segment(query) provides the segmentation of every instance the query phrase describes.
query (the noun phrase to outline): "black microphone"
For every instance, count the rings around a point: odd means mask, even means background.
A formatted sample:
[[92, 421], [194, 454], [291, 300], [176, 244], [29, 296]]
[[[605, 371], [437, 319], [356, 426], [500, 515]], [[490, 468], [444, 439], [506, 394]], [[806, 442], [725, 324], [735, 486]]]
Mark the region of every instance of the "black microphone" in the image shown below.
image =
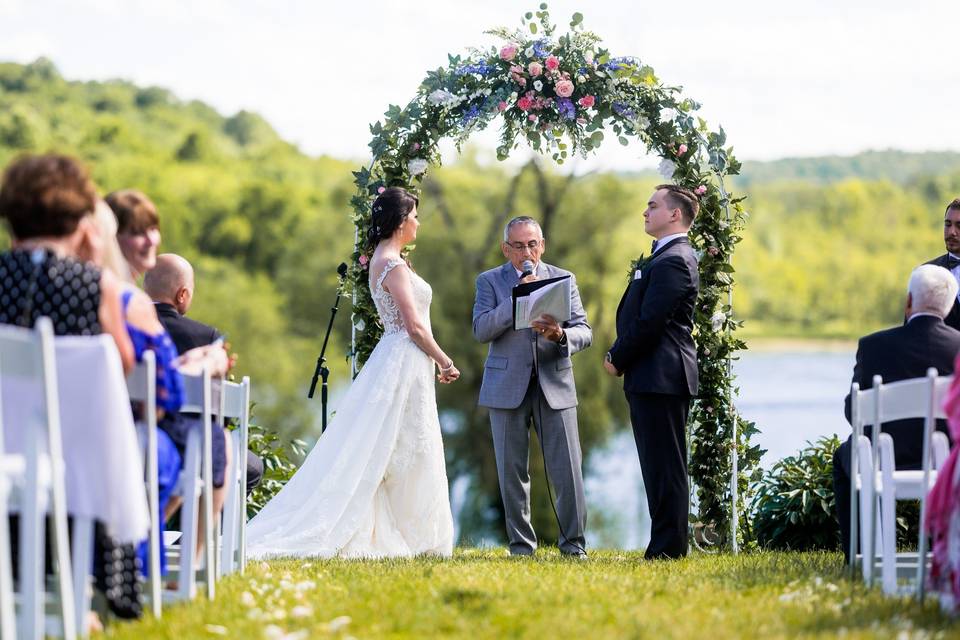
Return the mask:
[[346, 274], [348, 269], [348, 265], [343, 262], [338, 266], [337, 270], [338, 276], [341, 278], [345, 277]]
[[532, 275], [534, 270], [534, 263], [529, 260], [524, 260], [522, 264], [522, 273], [520, 277], [521, 279], [526, 277]]

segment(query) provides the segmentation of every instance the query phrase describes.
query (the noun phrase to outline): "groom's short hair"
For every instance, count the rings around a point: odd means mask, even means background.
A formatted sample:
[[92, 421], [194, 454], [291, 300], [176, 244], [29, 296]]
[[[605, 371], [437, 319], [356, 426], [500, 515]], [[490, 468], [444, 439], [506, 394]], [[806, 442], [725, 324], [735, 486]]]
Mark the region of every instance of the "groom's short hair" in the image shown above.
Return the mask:
[[960, 198], [956, 198], [950, 202], [946, 207], [944, 215], [946, 215], [952, 210], [960, 211]]
[[684, 221], [688, 226], [692, 224], [699, 210], [699, 198], [693, 191], [677, 185], [671, 184], [661, 184], [656, 187], [656, 191], [662, 189], [667, 191], [666, 200], [668, 205], [672, 208], [679, 208]]
[[958, 290], [958, 283], [952, 273], [943, 267], [927, 264], [916, 268], [911, 274], [908, 287], [908, 291], [911, 297], [911, 306], [914, 313], [921, 312], [937, 314], [941, 319], [948, 315], [957, 298]]

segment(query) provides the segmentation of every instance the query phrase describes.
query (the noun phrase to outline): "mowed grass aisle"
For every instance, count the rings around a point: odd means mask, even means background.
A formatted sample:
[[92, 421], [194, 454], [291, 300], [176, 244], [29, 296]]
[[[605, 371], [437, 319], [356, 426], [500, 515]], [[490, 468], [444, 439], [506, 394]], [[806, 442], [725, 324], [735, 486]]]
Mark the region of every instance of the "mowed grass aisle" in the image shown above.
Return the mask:
[[535, 560], [507, 558], [503, 549], [459, 549], [452, 560], [356, 561], [301, 560], [251, 564], [245, 576], [233, 576], [219, 583], [216, 600], [169, 606], [162, 619], [111, 625], [108, 637], [137, 639], [248, 638], [460, 638], [711, 638], [824, 637], [960, 638], [960, 624], [941, 614], [931, 600], [923, 607], [908, 599], [891, 599], [845, 578], [839, 553], [763, 553], [738, 555], [696, 555], [680, 562], [646, 562], [635, 552], [593, 551], [588, 562], [566, 560], [553, 549], [540, 550]]

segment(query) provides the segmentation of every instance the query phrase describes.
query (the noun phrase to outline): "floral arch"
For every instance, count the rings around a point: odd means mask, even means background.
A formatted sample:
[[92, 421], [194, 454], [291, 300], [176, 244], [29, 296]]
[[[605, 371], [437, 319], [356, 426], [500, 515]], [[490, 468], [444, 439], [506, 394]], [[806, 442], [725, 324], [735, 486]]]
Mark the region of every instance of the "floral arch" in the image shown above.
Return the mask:
[[694, 115], [700, 104], [682, 96], [680, 88], [662, 85], [651, 68], [632, 57], [615, 57], [602, 47], [600, 37], [583, 29], [581, 13], [573, 14], [569, 32], [558, 36], [545, 4], [525, 15], [520, 30], [497, 29], [489, 32], [504, 41], [499, 48], [473, 49], [465, 56], [449, 56], [447, 66], [428, 72], [415, 97], [403, 108], [390, 105], [383, 121], [371, 126], [372, 163], [353, 174], [358, 191], [351, 201], [358, 240], [344, 285], [353, 298], [354, 321], [352, 354], [358, 367], [364, 362], [382, 333], [367, 283], [365, 243], [372, 199], [386, 186], [400, 186], [416, 191], [431, 165], [439, 163], [438, 141], [451, 137], [459, 147], [472, 134], [499, 118], [501, 130], [497, 156], [503, 161], [522, 141], [561, 164], [575, 153], [585, 156], [600, 147], [610, 133], [623, 145], [639, 143], [662, 158], [659, 169], [665, 178], [694, 190], [701, 197], [701, 210], [689, 235], [700, 260], [700, 292], [696, 307], [695, 330], [700, 372], [700, 395], [691, 410], [689, 474], [697, 489], [698, 520], [715, 532], [713, 541], [729, 544], [734, 551], [749, 535], [749, 524], [742, 507], [752, 469], [756, 469], [761, 451], [748, 443], [756, 428], [738, 416], [733, 405], [732, 356], [746, 345], [732, 334], [740, 323], [732, 318], [733, 254], [746, 218], [739, 201], [725, 190], [724, 177], [737, 174], [740, 167], [722, 129], [711, 131], [704, 120]]

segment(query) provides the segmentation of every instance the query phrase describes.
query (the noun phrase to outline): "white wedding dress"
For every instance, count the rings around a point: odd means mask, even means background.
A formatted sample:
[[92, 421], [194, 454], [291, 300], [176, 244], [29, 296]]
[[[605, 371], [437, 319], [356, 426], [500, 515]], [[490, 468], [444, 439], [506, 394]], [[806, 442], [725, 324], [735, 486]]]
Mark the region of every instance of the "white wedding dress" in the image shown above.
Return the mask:
[[253, 558], [295, 556], [367, 558], [408, 557], [420, 554], [451, 556], [453, 543], [453, 526], [442, 441], [435, 396], [434, 363], [406, 334], [395, 300], [381, 285], [389, 272], [399, 267], [408, 272], [418, 312], [429, 327], [429, 311], [432, 294], [429, 284], [398, 260], [390, 260], [370, 290], [386, 331], [342, 400], [331, 423], [291, 480], [247, 525], [248, 555]]

